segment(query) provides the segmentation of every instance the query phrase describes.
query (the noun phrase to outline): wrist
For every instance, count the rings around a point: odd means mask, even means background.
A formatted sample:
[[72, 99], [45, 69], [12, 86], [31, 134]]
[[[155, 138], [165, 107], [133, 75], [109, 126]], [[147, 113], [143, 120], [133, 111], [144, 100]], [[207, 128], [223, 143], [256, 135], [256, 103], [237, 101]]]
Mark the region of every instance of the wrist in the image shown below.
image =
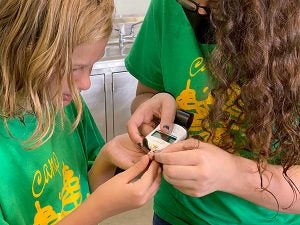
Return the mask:
[[[258, 199], [262, 197], [265, 194], [261, 195], [263, 190], [271, 188], [271, 180], [274, 181], [275, 177], [273, 177], [273, 174], [269, 167], [266, 164], [266, 168], [264, 168], [261, 175], [259, 173], [256, 161], [252, 160], [239, 156], [234, 156], [234, 162], [235, 172], [231, 178], [230, 182], [228, 184], [224, 189], [224, 191], [235, 195], [255, 202], [259, 201]], [[263, 192], [267, 195], [270, 195], [266, 192]]]
[[257, 167], [257, 163], [255, 161], [244, 158], [244, 157], [232, 155], [232, 161], [231, 168], [229, 173], [227, 173], [227, 179], [226, 179], [222, 188], [222, 191], [230, 193], [235, 195], [239, 195], [239, 196], [246, 191], [250, 189], [256, 189], [260, 187], [259, 185], [260, 179]]
[[166, 95], [170, 96], [174, 99], [175, 99], [174, 95], [170, 92], [166, 91], [161, 91], [163, 92], [159, 92], [154, 95]]

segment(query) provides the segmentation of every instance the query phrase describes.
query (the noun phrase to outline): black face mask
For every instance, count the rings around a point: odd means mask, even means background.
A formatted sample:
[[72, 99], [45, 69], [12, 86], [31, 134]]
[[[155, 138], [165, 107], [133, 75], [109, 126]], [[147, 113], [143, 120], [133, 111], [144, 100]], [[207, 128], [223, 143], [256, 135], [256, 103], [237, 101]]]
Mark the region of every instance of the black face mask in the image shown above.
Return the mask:
[[186, 15], [189, 20], [192, 27], [195, 33], [198, 43], [203, 44], [214, 44], [215, 42], [215, 30], [212, 25], [210, 21], [209, 15], [201, 15], [197, 12], [192, 12], [184, 8], [183, 8]]

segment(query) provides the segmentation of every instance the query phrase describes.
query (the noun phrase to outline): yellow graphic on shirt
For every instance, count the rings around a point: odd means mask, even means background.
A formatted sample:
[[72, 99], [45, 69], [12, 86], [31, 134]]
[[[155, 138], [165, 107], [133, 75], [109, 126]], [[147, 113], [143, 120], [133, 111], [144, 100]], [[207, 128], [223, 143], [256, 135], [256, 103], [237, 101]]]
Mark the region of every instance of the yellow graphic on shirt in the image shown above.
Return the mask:
[[37, 198], [41, 196], [44, 191], [44, 190], [48, 183], [52, 180], [54, 176], [58, 173], [60, 174], [59, 163], [59, 162], [55, 153], [53, 153], [47, 163], [44, 163], [42, 170], [37, 170], [34, 175], [32, 187], [32, 192], [34, 197]]
[[191, 66], [190, 67], [189, 73], [190, 77], [194, 77], [195, 76], [201, 72], [205, 71], [206, 69], [206, 65], [204, 63], [204, 59], [203, 57], [199, 57], [197, 58], [193, 61]]
[[58, 198], [61, 202], [61, 212], [56, 212], [51, 205], [41, 206], [40, 202], [38, 201], [35, 202], [35, 207], [37, 211], [34, 220], [34, 225], [46, 225], [55, 224], [61, 220], [64, 217], [70, 213], [80, 205], [83, 201], [81, 192], [80, 191], [80, 181], [79, 183], [80, 178], [74, 175], [74, 171], [69, 168], [69, 166], [63, 164], [61, 169], [63, 181], [63, 186], [61, 191], [58, 195]]
[[63, 217], [67, 215], [76, 208], [82, 203], [82, 196], [80, 191], [80, 187], [79, 178], [75, 176], [74, 175], [74, 171], [70, 170], [68, 166], [64, 165], [63, 167], [64, 181], [64, 185], [62, 190], [59, 196], [62, 202], [62, 209], [61, 213]]
[[[189, 74], [190, 78], [186, 82], [186, 86], [177, 97], [176, 100], [178, 107], [185, 110], [190, 111], [194, 113], [194, 119], [191, 127], [189, 131], [193, 134], [197, 134], [205, 141], [212, 142], [216, 144], [220, 143], [222, 136], [225, 132], [225, 128], [230, 123], [230, 118], [234, 117], [238, 118], [241, 114], [241, 111], [235, 102], [240, 92], [240, 88], [236, 85], [232, 85], [232, 89], [228, 90], [230, 98], [223, 109], [230, 115], [227, 121], [220, 123], [218, 127], [214, 136], [212, 137], [210, 133], [209, 134], [208, 124], [205, 124], [204, 120], [207, 116], [210, 109], [210, 105], [212, 105], [214, 100], [209, 87], [206, 86], [201, 89], [203, 90], [196, 90], [191, 88], [191, 83], [195, 76], [207, 76], [207, 74], [202, 72], [206, 70], [206, 66], [202, 57], [197, 57], [192, 63], [190, 67]], [[229, 128], [232, 130], [241, 131], [240, 127], [234, 124]], [[197, 92], [202, 91], [201, 96], [207, 96], [203, 99], [197, 99]]]
[[60, 220], [61, 219], [60, 215], [55, 212], [52, 207], [53, 206], [46, 206], [42, 208], [39, 201], [36, 201], [35, 205], [37, 212], [37, 213], [34, 219], [34, 225], [43, 225], [54, 224]]

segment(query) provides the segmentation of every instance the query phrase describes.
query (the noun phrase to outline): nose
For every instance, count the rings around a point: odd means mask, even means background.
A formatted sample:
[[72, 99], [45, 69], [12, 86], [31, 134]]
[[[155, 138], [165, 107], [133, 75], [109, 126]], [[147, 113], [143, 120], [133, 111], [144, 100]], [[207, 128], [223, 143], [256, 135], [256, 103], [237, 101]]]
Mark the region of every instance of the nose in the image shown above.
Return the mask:
[[83, 73], [79, 76], [78, 76], [76, 80], [75, 80], [77, 88], [81, 91], [84, 90], [88, 90], [90, 88], [91, 84], [90, 75], [90, 71], [87, 71]]

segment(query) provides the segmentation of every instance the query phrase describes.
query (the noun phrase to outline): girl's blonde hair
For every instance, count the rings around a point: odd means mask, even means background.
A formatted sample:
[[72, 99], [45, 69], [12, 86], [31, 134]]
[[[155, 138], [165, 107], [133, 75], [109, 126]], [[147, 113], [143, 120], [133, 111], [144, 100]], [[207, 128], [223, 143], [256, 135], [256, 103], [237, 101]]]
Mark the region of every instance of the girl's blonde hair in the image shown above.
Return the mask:
[[63, 77], [67, 77], [77, 111], [77, 117], [73, 125], [74, 129], [78, 124], [82, 113], [82, 107], [80, 96], [73, 83], [72, 78], [72, 63], [71, 59], [74, 48], [83, 43], [108, 38], [112, 30], [112, 16], [114, 9], [113, 0], [63, 0], [59, 1], [55, 0], [12, 0], [8, 1], [0, 1], [0, 112], [6, 124], [9, 119], [18, 117], [22, 117], [29, 112], [35, 114], [37, 121], [37, 125], [35, 130], [31, 137], [27, 142], [33, 144], [31, 148], [37, 147], [46, 141], [53, 133], [57, 114], [63, 115], [62, 82]]

